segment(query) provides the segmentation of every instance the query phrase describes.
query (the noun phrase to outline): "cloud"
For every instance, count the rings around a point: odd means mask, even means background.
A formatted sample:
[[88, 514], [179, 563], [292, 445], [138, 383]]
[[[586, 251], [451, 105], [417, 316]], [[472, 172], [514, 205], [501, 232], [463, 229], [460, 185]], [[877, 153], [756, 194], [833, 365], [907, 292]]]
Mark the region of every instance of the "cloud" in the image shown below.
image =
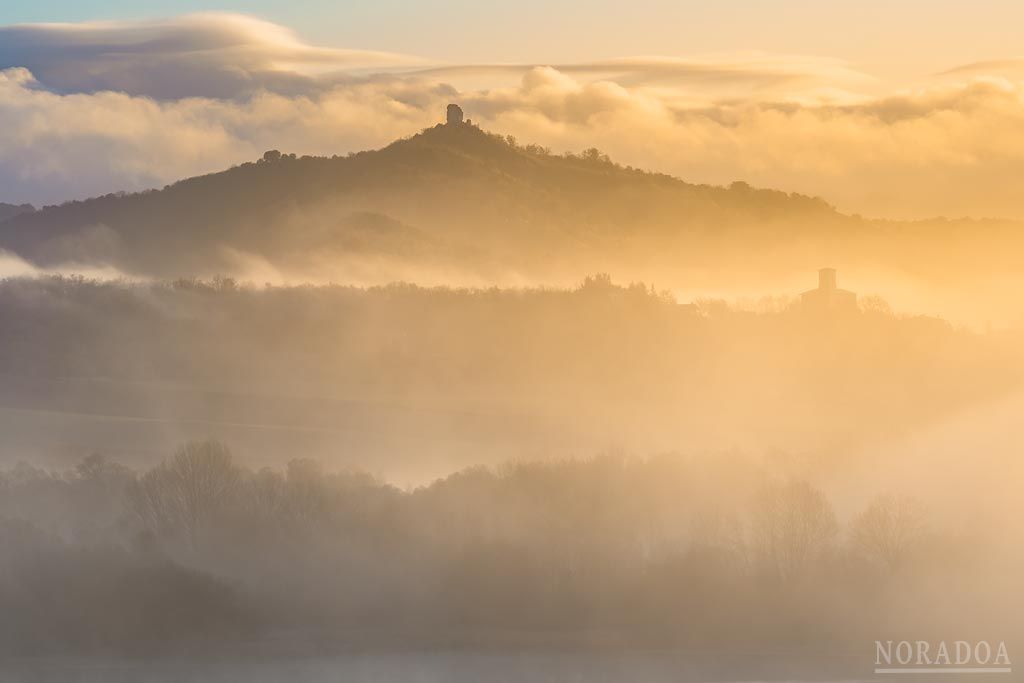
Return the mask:
[[979, 61], [951, 68], [936, 75], [938, 78], [954, 76], [978, 76], [976, 75], [1019, 77], [1024, 76], [1024, 58], [1010, 58], [1008, 59]]
[[0, 71], [0, 186], [0, 193], [38, 203], [160, 186], [178, 179], [216, 170], [259, 156], [265, 149], [276, 148], [311, 154], [327, 154], [380, 145], [427, 125], [439, 116], [434, 110], [454, 95], [447, 86], [406, 80], [358, 81], [311, 96], [290, 96], [264, 91], [242, 101], [202, 98], [162, 101], [115, 92], [60, 94], [44, 89], [25, 68]]
[[[196, 97], [238, 99], [264, 90], [289, 95], [307, 95], [369, 75], [401, 73], [434, 80], [519, 78], [544, 64], [430, 64], [424, 58], [380, 52], [319, 47], [306, 44], [287, 28], [249, 16], [226, 13], [200, 13], [173, 19], [142, 21], [88, 22], [73, 24], [29, 24], [0, 27], [0, 69], [20, 67], [30, 70], [41, 86], [59, 93], [92, 93], [107, 90], [168, 100]], [[684, 58], [654, 56], [551, 65], [557, 71], [582, 80], [610, 80], [624, 86], [691, 86], [719, 96], [752, 90], [762, 92], [827, 85], [832, 87], [868, 85], [874, 80], [839, 61], [814, 57], [755, 54]]]
[[520, 87], [466, 95], [467, 109], [496, 129], [513, 131], [522, 139], [536, 140], [554, 147], [579, 149], [594, 144], [624, 163], [670, 172], [692, 181], [724, 184], [740, 178], [758, 185], [820, 195], [849, 212], [909, 218], [942, 215], [1005, 216], [1024, 217], [1024, 142], [1017, 132], [1024, 123], [1024, 91], [1017, 82], [987, 78], [844, 103], [743, 100], [684, 108], [658, 90], [623, 87], [610, 82], [580, 83], [556, 72], [532, 73]]
[[0, 64], [19, 64], [0, 73], [0, 201], [37, 203], [152, 187], [253, 159], [270, 147], [300, 154], [332, 154], [376, 147], [440, 121], [446, 103], [457, 99], [483, 127], [563, 151], [598, 146], [622, 163], [674, 174], [691, 181], [723, 184], [740, 179], [759, 185], [823, 196], [846, 211], [885, 216], [982, 215], [1024, 216], [1024, 138], [1024, 92], [1019, 81], [976, 67], [897, 92], [833, 59], [761, 55], [692, 59], [649, 57], [552, 66], [515, 65], [431, 66], [412, 57], [311, 47], [280, 26], [233, 15], [198, 15], [164, 22], [0, 27]]
[[682, 58], [651, 56], [589, 62], [546, 65], [540, 64], [502, 64], [448, 65], [419, 70], [417, 74], [421, 76], [459, 80], [463, 78], [480, 79], [507, 77], [520, 78], [541, 68], [549, 68], [583, 82], [608, 81], [630, 88], [647, 87], [674, 88], [677, 101], [706, 101], [710, 98], [740, 98], [754, 94], [761, 96], [784, 95], [791, 99], [800, 95], [845, 90], [851, 93], [875, 87], [876, 79], [853, 69], [841, 61], [809, 57], [752, 53], [747, 55], [727, 55], [699, 58]]
[[361, 71], [409, 68], [422, 62], [416, 58], [388, 53], [315, 47], [305, 44], [286, 28], [248, 16], [220, 13], [202, 13], [174, 19], [142, 22], [90, 22], [75, 24], [34, 24], [0, 27], [0, 68], [24, 67], [30, 70], [44, 87], [62, 93], [88, 93], [109, 90], [162, 99], [177, 99], [187, 97], [239, 98], [263, 90], [295, 95], [304, 94]]

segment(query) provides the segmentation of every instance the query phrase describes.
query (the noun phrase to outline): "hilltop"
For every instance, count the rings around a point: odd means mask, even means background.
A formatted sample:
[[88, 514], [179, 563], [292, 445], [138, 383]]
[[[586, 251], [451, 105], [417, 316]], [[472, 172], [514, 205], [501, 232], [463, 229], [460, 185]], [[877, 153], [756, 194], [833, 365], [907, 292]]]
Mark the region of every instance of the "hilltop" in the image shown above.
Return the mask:
[[184, 180], [161, 189], [71, 202], [11, 218], [0, 226], [0, 245], [37, 265], [53, 267], [68, 263], [112, 266], [131, 274], [162, 277], [234, 271], [253, 257], [283, 270], [299, 270], [340, 259], [375, 259], [377, 263], [475, 268], [498, 266], [536, 273], [550, 270], [552, 254], [563, 251], [591, 260], [620, 252], [625, 244], [647, 253], [675, 247], [709, 230], [724, 231], [744, 225], [802, 221], [833, 222], [845, 220], [820, 199], [753, 188], [739, 182], [728, 188], [690, 184], [675, 178], [619, 166], [595, 149], [576, 155], [557, 155], [537, 146], [523, 145], [468, 124], [439, 125], [380, 149], [338, 157], [300, 157], [272, 151], [259, 160], [220, 172]]
[[19, 215], [32, 212], [36, 209], [30, 204], [25, 204], [17, 205], [4, 203], [0, 202], [0, 222], [4, 221]]

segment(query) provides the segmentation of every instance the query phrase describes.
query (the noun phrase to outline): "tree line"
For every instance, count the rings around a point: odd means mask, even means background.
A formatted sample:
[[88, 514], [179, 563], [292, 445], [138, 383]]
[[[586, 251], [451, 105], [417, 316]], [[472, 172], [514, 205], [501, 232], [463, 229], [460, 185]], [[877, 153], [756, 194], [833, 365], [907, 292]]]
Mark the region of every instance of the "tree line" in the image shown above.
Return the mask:
[[222, 442], [189, 442], [157, 466], [139, 472], [94, 455], [67, 471], [49, 471], [22, 464], [1, 472], [0, 483], [0, 647], [13, 652], [143, 651], [200, 646], [212, 636], [223, 645], [285, 632], [331, 634], [331, 642], [399, 644], [459, 638], [576, 643], [610, 633], [629, 643], [821, 646], [860, 637], [897, 619], [890, 602], [895, 590], [914, 605], [935, 599], [930, 587], [943, 578], [964, 582], [986, 562], [981, 541], [963, 538], [938, 525], [922, 502], [890, 493], [863, 500], [851, 514], [839, 514], [824, 491], [808, 481], [774, 476], [758, 461], [734, 455], [631, 457], [611, 454], [589, 459], [468, 468], [418, 488], [398, 488], [358, 470], [330, 471], [314, 460], [294, 459], [281, 469], [245, 467]]

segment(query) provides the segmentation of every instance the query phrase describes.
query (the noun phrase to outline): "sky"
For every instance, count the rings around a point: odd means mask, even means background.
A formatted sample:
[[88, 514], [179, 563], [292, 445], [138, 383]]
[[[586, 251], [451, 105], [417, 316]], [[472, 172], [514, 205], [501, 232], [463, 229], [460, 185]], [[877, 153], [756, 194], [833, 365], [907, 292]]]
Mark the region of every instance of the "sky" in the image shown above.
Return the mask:
[[128, 2], [115, 0], [7, 0], [0, 7], [0, 202], [52, 203], [114, 191], [143, 189], [250, 160], [270, 147], [303, 154], [332, 154], [376, 147], [436, 122], [447, 101], [459, 101], [482, 127], [562, 151], [597, 146], [622, 163], [666, 172], [694, 182], [725, 184], [735, 180], [823, 197], [846, 212], [898, 218], [969, 215], [1024, 218], [1024, 128], [1024, 61], [1017, 45], [1024, 3], [999, 0], [810, 1], [721, 0], [714, 3], [659, 0], [501, 3], [449, 0], [420, 4], [387, 0], [342, 2], [249, 0]]
[[683, 55], [695, 53], [749, 51], [814, 54], [847, 60], [902, 76], [948, 68], [961, 62], [1000, 58], [1019, 53], [1019, 28], [1024, 20], [1024, 4], [1014, 0], [828, 0], [715, 0], [632, 0], [628, 2], [605, 0], [519, 0], [508, 3], [450, 0], [415, 3], [408, 0], [223, 0], [217, 4], [195, 0], [8, 0], [0, 6], [0, 24], [157, 18], [210, 10], [249, 14], [293, 28], [305, 39], [320, 44], [414, 53], [446, 61], [577, 61], [641, 54]]

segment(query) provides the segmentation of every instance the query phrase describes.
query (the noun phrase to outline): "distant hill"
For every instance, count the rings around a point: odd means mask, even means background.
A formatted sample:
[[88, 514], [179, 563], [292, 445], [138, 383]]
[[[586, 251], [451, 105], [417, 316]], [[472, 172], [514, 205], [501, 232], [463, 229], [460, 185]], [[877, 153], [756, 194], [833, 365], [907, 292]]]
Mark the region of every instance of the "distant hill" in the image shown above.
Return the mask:
[[345, 286], [241, 287], [229, 279], [148, 283], [45, 277], [0, 283], [0, 376], [0, 465], [40, 456], [68, 462], [98, 451], [129, 462], [153, 463], [185, 439], [221, 438], [255, 463], [283, 463], [293, 458], [308, 457], [429, 478], [464, 466], [533, 457], [591, 456], [610, 447], [637, 454], [733, 449], [811, 455], [838, 460], [855, 450], [981, 407], [1023, 386], [1024, 361], [1019, 352], [1024, 335], [971, 334], [935, 318], [898, 316], [873, 309], [823, 322], [795, 307], [761, 315], [716, 304], [684, 306], [641, 285], [619, 286], [604, 277], [589, 278], [576, 288], [425, 288], [407, 284], [365, 288]]
[[0, 222], [2, 222], [19, 215], [33, 212], [36, 209], [30, 204], [14, 205], [0, 202]]
[[469, 124], [440, 125], [380, 150], [339, 157], [301, 157], [269, 153], [261, 160], [214, 174], [188, 179], [156, 191], [113, 195], [68, 203], [17, 217], [0, 228], [0, 245], [39, 265], [56, 266], [67, 263], [113, 266], [133, 274], [167, 276], [233, 271], [254, 258], [282, 269], [300, 270], [319, 263], [372, 256], [393, 263], [482, 269], [496, 265], [531, 272], [546, 271], [558, 252], [594, 257], [621, 252], [624, 244], [662, 248], [696, 234], [747, 224], [800, 220], [835, 221], [842, 219], [823, 200], [752, 188], [740, 183], [727, 188], [693, 185], [671, 177], [619, 167], [595, 150], [579, 156], [556, 156], [534, 146], [521, 147]]
[[[522, 145], [469, 124], [439, 125], [380, 149], [338, 157], [301, 157], [269, 151], [261, 160], [142, 193], [110, 195], [24, 213], [0, 224], [0, 246], [39, 266], [110, 266], [131, 275], [170, 278], [222, 274], [260, 282], [284, 275], [289, 280], [375, 284], [397, 281], [473, 285], [575, 282], [588, 273], [609, 272], [624, 280], [642, 280], [680, 291], [795, 291], [794, 282], [813, 284], [813, 270], [824, 265], [841, 268], [842, 276], [865, 272], [875, 293], [910, 288], [936, 298], [923, 309], [953, 315], [966, 310], [980, 319], [997, 313], [978, 310], [978, 301], [993, 304], [1010, 286], [1003, 276], [1020, 280], [1024, 264], [1021, 224], [974, 220], [882, 221], [841, 214], [821, 199], [734, 183], [727, 187], [690, 184], [676, 178], [617, 165], [597, 150], [560, 156], [533, 145]], [[957, 312], [941, 306], [959, 296]], [[896, 303], [922, 311], [917, 300]]]

